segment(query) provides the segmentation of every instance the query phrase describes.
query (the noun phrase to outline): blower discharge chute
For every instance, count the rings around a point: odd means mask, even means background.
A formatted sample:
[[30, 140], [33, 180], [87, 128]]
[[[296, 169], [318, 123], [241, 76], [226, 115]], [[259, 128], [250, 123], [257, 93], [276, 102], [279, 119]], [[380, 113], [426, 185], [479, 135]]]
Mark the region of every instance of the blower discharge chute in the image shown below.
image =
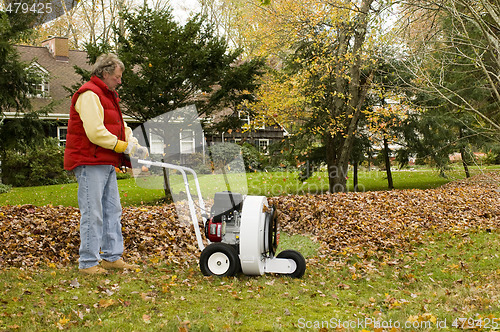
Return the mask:
[[[162, 161], [136, 160], [137, 166], [157, 167], [162, 169], [173, 196], [179, 216], [184, 215], [193, 226], [201, 254], [199, 263], [201, 272], [205, 275], [233, 276], [240, 272], [249, 275], [262, 275], [266, 273], [276, 273], [298, 278], [304, 275], [306, 268], [306, 260], [297, 250], [284, 250], [276, 255], [279, 237], [278, 212], [275, 207], [269, 205], [266, 197], [246, 195], [246, 178], [240, 152], [229, 157], [225, 156], [218, 159], [213, 155], [203, 156], [204, 165], [209, 158], [212, 166], [218, 164], [223, 160], [225, 165], [209, 174], [203, 174], [201, 178], [205, 181], [202, 189], [197, 172], [185, 162], [183, 166], [180, 161], [188, 159], [182, 156], [182, 143], [180, 148], [169, 142], [189, 131], [195, 141], [200, 139], [200, 146], [192, 150], [205, 152], [209, 149], [204, 145], [203, 133], [194, 105], [168, 113], [149, 121], [141, 129], [133, 131], [135, 137], [143, 136], [143, 143], [149, 147], [150, 136], [162, 147]], [[159, 183], [158, 178], [148, 180], [139, 175], [136, 179], [136, 183], [152, 188], [150, 183]], [[208, 245], [204, 244], [198, 221], [200, 214], [202, 219], [205, 238]], [[212, 203], [208, 212], [205, 201]], [[173, 175], [166, 176], [166, 170], [173, 171]], [[150, 147], [150, 153], [154, 159], [154, 148]], [[226, 174], [229, 169], [233, 170], [234, 174]], [[190, 188], [190, 182], [195, 184], [194, 188]], [[217, 181], [222, 183], [216, 187]], [[164, 160], [173, 161], [168, 163]]]

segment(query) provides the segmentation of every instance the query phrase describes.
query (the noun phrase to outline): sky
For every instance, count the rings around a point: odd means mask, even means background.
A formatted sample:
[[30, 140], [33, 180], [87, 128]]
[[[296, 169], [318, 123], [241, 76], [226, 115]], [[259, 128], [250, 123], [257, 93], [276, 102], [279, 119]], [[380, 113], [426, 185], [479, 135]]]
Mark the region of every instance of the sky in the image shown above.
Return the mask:
[[185, 21], [189, 18], [189, 14], [194, 11], [196, 12], [199, 7], [198, 1], [196, 0], [170, 0], [171, 7], [173, 8], [173, 13], [176, 18], [182, 23], [187, 22]]

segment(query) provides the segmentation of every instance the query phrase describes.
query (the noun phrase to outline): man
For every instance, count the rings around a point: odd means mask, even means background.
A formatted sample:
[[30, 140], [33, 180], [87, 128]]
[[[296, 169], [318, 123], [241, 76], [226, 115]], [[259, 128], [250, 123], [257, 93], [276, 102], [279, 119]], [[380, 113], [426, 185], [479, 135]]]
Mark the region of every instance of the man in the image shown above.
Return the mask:
[[79, 270], [85, 274], [104, 274], [109, 269], [134, 269], [139, 266], [126, 263], [121, 257], [124, 249], [121, 227], [121, 207], [116, 175], [115, 167], [131, 166], [124, 154], [138, 158], [147, 157], [147, 149], [138, 145], [130, 129], [124, 121], [119, 105], [118, 95], [115, 90], [121, 83], [124, 64], [113, 54], [104, 54], [99, 57], [94, 65], [90, 81], [85, 84], [72, 96], [64, 161], [64, 169], [73, 171], [78, 181], [78, 201], [81, 214], [80, 229]]

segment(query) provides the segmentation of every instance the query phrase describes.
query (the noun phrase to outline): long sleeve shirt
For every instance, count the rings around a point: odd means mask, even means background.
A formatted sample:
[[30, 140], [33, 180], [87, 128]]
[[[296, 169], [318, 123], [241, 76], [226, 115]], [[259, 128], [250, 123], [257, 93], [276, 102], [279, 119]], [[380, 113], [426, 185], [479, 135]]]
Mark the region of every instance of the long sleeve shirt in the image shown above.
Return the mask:
[[[104, 125], [104, 110], [100, 102], [98, 95], [92, 91], [89, 90], [81, 94], [78, 98], [75, 105], [75, 109], [79, 114], [82, 121], [85, 132], [89, 140], [93, 143], [104, 148], [113, 150], [117, 145], [118, 141], [118, 137], [108, 131]], [[127, 142], [132, 142], [137, 143], [137, 139], [133, 137], [131, 128], [124, 122], [125, 130], [125, 135]]]

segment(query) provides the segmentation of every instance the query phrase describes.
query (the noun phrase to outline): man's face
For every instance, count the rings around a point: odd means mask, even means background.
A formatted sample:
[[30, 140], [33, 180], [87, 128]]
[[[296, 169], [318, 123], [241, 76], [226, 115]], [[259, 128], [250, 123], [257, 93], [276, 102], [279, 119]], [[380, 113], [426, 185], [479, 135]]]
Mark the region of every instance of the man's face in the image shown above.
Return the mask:
[[107, 85], [110, 90], [115, 90], [121, 83], [122, 74], [123, 72], [119, 66], [117, 66], [114, 72], [110, 74], [106, 72], [103, 73], [103, 82]]

